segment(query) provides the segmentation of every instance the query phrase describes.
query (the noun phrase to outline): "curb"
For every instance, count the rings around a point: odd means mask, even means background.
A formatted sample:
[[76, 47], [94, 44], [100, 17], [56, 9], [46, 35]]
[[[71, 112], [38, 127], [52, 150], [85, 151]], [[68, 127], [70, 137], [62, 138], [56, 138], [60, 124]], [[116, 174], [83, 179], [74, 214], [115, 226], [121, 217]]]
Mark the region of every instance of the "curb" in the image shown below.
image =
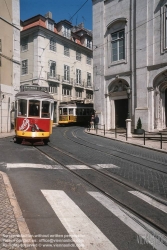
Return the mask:
[[[14, 215], [22, 238], [23, 244], [24, 244], [26, 249], [29, 250], [36, 250], [35, 246], [34, 248], [34, 243], [31, 235], [27, 225], [24, 218], [23, 217], [20, 207], [18, 203], [14, 192], [8, 177], [5, 173], [0, 171], [1, 176], [2, 175], [4, 183], [8, 196], [8, 197], [13, 208]], [[26, 247], [26, 245], [32, 246], [30, 247]], [[22, 236], [26, 236], [27, 237], [22, 237]]]
[[123, 141], [115, 138], [111, 138], [101, 135], [92, 133], [85, 130], [86, 133], [89, 134], [102, 137], [107, 139], [112, 140], [119, 141], [123, 143], [126, 143], [136, 146], [149, 149], [155, 151], [157, 151], [163, 153], [167, 153], [167, 151], [163, 149], [160, 149], [151, 147], [144, 145], [138, 144], [131, 142], [127, 141]]

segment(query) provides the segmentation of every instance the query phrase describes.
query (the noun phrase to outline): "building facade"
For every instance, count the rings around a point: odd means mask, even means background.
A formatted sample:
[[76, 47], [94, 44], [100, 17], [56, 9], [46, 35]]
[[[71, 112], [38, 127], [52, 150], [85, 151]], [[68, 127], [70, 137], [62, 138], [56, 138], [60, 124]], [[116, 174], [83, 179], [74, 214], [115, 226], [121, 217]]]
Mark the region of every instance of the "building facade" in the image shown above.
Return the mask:
[[52, 94], [55, 100], [55, 107], [54, 122], [58, 122], [58, 107], [61, 102], [80, 101], [87, 103], [93, 103], [93, 69], [92, 46], [92, 33], [83, 27], [83, 23], [77, 26], [73, 26], [69, 21], [65, 20], [56, 23], [52, 18], [52, 13], [48, 12], [45, 16], [39, 15], [31, 18], [21, 23], [22, 28], [21, 35], [21, 87], [25, 85], [39, 85], [48, 88], [50, 94]]
[[[132, 132], [135, 127], [140, 116], [143, 128], [147, 131], [155, 131], [167, 128], [167, 0], [112, 0], [92, 0], [93, 6], [93, 37], [94, 45], [93, 49], [94, 73], [94, 82], [95, 86], [94, 99], [95, 110], [99, 113], [101, 123], [106, 124], [107, 129], [113, 129], [116, 127], [126, 127], [125, 119], [130, 118], [132, 121]], [[130, 96], [126, 93], [130, 89]]]
[[19, 0], [9, 0], [7, 1], [0, 1], [0, 133], [6, 132], [10, 132], [11, 129], [14, 125], [14, 100], [15, 94], [19, 91], [20, 81], [20, 5]]

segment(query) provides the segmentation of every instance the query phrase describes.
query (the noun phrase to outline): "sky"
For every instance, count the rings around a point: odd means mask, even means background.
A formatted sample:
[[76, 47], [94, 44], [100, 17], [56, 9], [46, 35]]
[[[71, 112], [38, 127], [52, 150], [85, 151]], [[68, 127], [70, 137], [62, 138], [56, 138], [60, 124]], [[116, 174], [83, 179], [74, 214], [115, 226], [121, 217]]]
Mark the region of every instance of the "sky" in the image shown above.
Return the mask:
[[74, 25], [80, 24], [82, 22], [84, 23], [84, 27], [87, 29], [92, 30], [92, 0], [20, 0], [20, 17], [22, 21], [24, 21], [36, 15], [40, 14], [44, 16], [48, 11], [52, 12], [52, 18], [56, 23], [60, 21], [65, 19], [69, 21]]

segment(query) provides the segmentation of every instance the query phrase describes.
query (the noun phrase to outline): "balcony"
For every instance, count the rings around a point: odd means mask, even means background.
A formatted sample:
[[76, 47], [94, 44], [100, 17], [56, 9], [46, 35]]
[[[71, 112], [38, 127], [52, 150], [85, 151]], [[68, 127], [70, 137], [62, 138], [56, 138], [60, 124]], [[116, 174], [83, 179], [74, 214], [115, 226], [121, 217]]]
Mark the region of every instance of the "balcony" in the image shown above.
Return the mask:
[[74, 83], [75, 87], [84, 88], [84, 81], [81, 81], [79, 84], [75, 78]]
[[62, 83], [65, 84], [69, 85], [73, 85], [74, 81], [73, 78], [71, 78], [68, 80], [66, 80], [63, 76], [62, 79]]
[[92, 82], [88, 81], [85, 83], [85, 88], [88, 89], [89, 89], [93, 90], [93, 86]]
[[61, 78], [60, 75], [54, 74], [50, 74], [50, 72], [47, 73], [47, 78], [49, 81], [60, 82]]

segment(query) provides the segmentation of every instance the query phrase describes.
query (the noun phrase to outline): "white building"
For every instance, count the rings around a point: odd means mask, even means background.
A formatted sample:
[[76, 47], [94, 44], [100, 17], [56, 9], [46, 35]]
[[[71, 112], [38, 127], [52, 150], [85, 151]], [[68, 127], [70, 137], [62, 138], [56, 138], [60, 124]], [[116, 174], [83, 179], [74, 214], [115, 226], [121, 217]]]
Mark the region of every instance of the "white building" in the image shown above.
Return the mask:
[[7, 1], [0, 1], [0, 133], [6, 132], [10, 132], [11, 128], [13, 128], [14, 124], [14, 118], [13, 107], [15, 94], [19, 91], [20, 81], [20, 5], [19, 0], [9, 0]]
[[54, 122], [58, 122], [58, 107], [60, 102], [68, 102], [72, 100], [77, 101], [82, 101], [88, 103], [93, 103], [93, 71], [92, 48], [92, 33], [83, 27], [83, 23], [77, 26], [73, 26], [69, 21], [65, 20], [55, 23], [50, 12], [48, 12], [45, 16], [39, 15], [33, 17], [20, 23], [22, 27], [21, 36], [21, 86], [26, 85], [38, 84], [41, 86], [49, 88], [49, 92], [54, 96], [55, 102], [55, 111]]
[[92, 0], [93, 4], [93, 34], [94, 48], [93, 52], [94, 66], [94, 82], [95, 86], [94, 101], [96, 111], [99, 113], [100, 123], [105, 123], [108, 129], [112, 129], [125, 126], [125, 121], [128, 115], [128, 105], [127, 88], [130, 87], [131, 91], [129, 102], [130, 117], [132, 120], [132, 129], [135, 128], [139, 117], [141, 118], [142, 126], [146, 131], [153, 131], [165, 129], [167, 126], [167, 0], [142, 0], [138, 1], [134, 0]]

